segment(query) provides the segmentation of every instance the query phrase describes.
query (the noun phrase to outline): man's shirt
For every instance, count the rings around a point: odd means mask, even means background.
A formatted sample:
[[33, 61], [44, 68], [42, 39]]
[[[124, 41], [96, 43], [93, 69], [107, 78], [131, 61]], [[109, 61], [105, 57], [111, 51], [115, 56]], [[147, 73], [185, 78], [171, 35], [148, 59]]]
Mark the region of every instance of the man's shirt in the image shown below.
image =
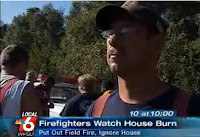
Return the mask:
[[88, 93], [85, 93], [78, 95], [71, 98], [66, 104], [64, 108], [60, 114], [60, 116], [85, 116], [86, 113], [89, 107], [93, 102], [94, 101], [99, 97], [99, 95], [89, 94]]
[[[176, 98], [176, 95], [179, 90], [179, 89], [173, 86], [169, 86], [168, 90], [158, 97], [148, 102], [141, 104], [129, 104], [122, 101], [119, 95], [119, 92], [115, 91], [110, 95], [107, 101], [102, 115], [103, 117], [108, 116], [131, 116], [130, 113], [131, 111], [138, 110], [173, 110], [174, 102]], [[187, 111], [188, 116], [200, 116], [200, 96], [198, 95], [193, 95], [190, 100]], [[87, 111], [86, 116], [92, 116], [93, 106], [94, 108], [94, 102]]]

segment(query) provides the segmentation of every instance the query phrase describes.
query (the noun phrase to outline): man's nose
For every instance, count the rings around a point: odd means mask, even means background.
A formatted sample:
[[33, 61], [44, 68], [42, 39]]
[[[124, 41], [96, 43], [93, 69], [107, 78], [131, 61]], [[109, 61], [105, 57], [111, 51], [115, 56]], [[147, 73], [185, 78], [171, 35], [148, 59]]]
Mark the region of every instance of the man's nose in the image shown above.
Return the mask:
[[118, 44], [118, 39], [116, 34], [113, 34], [109, 36], [108, 40], [107, 40], [109, 45], [113, 47], [116, 47], [119, 43]]

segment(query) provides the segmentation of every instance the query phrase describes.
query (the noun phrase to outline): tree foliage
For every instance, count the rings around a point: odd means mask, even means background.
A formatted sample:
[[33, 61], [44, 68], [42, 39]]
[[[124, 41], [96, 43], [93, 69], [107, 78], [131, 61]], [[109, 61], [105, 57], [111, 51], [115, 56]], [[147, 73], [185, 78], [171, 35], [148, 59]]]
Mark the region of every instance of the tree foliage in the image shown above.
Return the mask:
[[200, 58], [200, 41], [199, 32], [200, 24], [199, 20], [200, 8], [200, 2], [180, 2], [182, 3], [175, 2], [171, 2], [161, 3], [157, 2], [157, 5], [162, 8], [163, 8], [164, 16], [168, 23], [168, 30], [167, 41], [166, 46], [161, 56], [159, 66], [161, 79], [177, 86], [181, 87], [185, 90], [190, 91], [200, 91], [200, 68], [199, 64]]
[[89, 73], [95, 76], [100, 79], [104, 79], [108, 77], [112, 77], [106, 64], [105, 55], [105, 41], [103, 40], [97, 27], [94, 19], [97, 12], [101, 7], [105, 5], [105, 2], [74, 2], [72, 7], [70, 11], [71, 14], [67, 17], [67, 23], [65, 31], [66, 35], [63, 40], [62, 43], [62, 57], [63, 55], [62, 61], [60, 61], [58, 66], [63, 66], [59, 69], [64, 73], [70, 75], [79, 75], [87, 73]]
[[0, 21], [0, 52], [5, 46], [3, 39], [6, 34], [8, 27], [8, 25], [3, 23], [3, 21]]
[[38, 72], [39, 73], [44, 73], [48, 74], [56, 72], [56, 61], [54, 60], [60, 46], [61, 40], [64, 35], [64, 20], [63, 11], [54, 9], [52, 5], [53, 4], [46, 4], [40, 11], [40, 9], [36, 7], [27, 9], [27, 13], [25, 14], [19, 15], [15, 17], [14, 18], [8, 29], [7, 34], [4, 36], [3, 41], [4, 39], [6, 45], [8, 45], [14, 43], [23, 43], [30, 52], [31, 57], [30, 64], [29, 68], [34, 70]]

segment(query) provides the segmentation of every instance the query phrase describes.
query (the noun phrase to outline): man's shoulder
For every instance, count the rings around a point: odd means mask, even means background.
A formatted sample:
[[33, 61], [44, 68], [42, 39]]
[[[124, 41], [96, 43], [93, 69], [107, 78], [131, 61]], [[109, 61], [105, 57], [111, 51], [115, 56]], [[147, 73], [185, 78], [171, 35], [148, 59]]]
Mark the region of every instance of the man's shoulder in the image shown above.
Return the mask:
[[119, 90], [112, 90], [108, 91], [104, 92], [105, 93], [97, 99], [97, 100], [92, 103], [88, 109], [87, 114], [86, 112], [86, 116], [91, 117], [92, 117], [92, 113], [96, 103], [98, 102], [96, 101], [101, 101], [99, 102], [104, 103], [99, 99], [103, 97], [102, 96], [108, 96], [108, 99], [107, 97], [106, 102], [111, 100], [117, 95], [118, 91]]
[[190, 116], [200, 116], [200, 95], [194, 94], [192, 96], [191, 94], [190, 104], [189, 102], [188, 112]]
[[98, 101], [102, 102], [102, 98], [104, 100], [103, 98], [107, 97], [106, 102], [107, 102], [116, 98], [118, 94], [118, 90], [109, 90], [105, 92], [100, 96], [98, 97], [94, 103], [96, 103]]
[[78, 105], [84, 102], [89, 102], [93, 101], [98, 98], [97, 96], [94, 100], [94, 97], [90, 96], [92, 95], [84, 94], [78, 94], [80, 95], [75, 95], [75, 96], [69, 99], [68, 104], [72, 104], [76, 105], [74, 104]]
[[[179, 89], [177, 88], [180, 92], [177, 92], [175, 99], [175, 103], [177, 101], [179, 101], [179, 107], [185, 107], [183, 106], [187, 107], [187, 116], [192, 116], [197, 117], [195, 116], [200, 116], [200, 94], [195, 94], [190, 92], [192, 91], [187, 91], [187, 92], [184, 90]], [[175, 88], [177, 87], [173, 87]]]
[[72, 103], [76, 102], [79, 102], [83, 96], [82, 94], [77, 94], [79, 95], [76, 95], [72, 97], [66, 102], [70, 103], [74, 102]]
[[88, 99], [92, 97], [97, 97], [95, 95], [86, 93], [82, 93], [84, 94], [79, 94], [72, 97], [70, 100], [77, 100]]
[[200, 108], [200, 94], [193, 94], [191, 97], [191, 103], [194, 104], [198, 104]]
[[10, 80], [14, 79], [18, 79], [14, 76], [12, 75], [1, 75], [0, 80], [1, 84], [1, 88], [2, 87], [7, 84]]
[[107, 100], [108, 101], [113, 100], [117, 99], [115, 98], [118, 97], [119, 94], [117, 93], [119, 93], [117, 88], [116, 90], [112, 90], [108, 91], [103, 94], [104, 96], [107, 95], [109, 96]]
[[[186, 105], [187, 106], [187, 110], [188, 116], [200, 116], [200, 94], [194, 94], [189, 91], [185, 92], [187, 91], [177, 88], [179, 87], [171, 86], [171, 90], [174, 91], [180, 91], [178, 92], [173, 92], [171, 93], [175, 95], [174, 97], [175, 103], [178, 99], [180, 105], [178, 106], [182, 107]], [[181, 98], [183, 99], [180, 99]]]
[[200, 94], [192, 94], [192, 98], [195, 102], [196, 101], [200, 103]]

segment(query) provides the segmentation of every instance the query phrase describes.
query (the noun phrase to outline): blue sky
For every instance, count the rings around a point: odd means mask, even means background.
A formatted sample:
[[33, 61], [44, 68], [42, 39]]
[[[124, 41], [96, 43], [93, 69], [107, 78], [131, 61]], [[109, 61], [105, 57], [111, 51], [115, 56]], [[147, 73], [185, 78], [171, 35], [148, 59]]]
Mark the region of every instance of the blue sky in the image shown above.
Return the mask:
[[41, 9], [43, 6], [49, 3], [52, 3], [54, 8], [57, 9], [63, 9], [64, 11], [64, 15], [67, 15], [69, 12], [72, 2], [70, 1], [0, 1], [1, 3], [1, 20], [5, 23], [11, 24], [13, 17], [26, 12], [27, 9], [33, 7], [37, 7]]

